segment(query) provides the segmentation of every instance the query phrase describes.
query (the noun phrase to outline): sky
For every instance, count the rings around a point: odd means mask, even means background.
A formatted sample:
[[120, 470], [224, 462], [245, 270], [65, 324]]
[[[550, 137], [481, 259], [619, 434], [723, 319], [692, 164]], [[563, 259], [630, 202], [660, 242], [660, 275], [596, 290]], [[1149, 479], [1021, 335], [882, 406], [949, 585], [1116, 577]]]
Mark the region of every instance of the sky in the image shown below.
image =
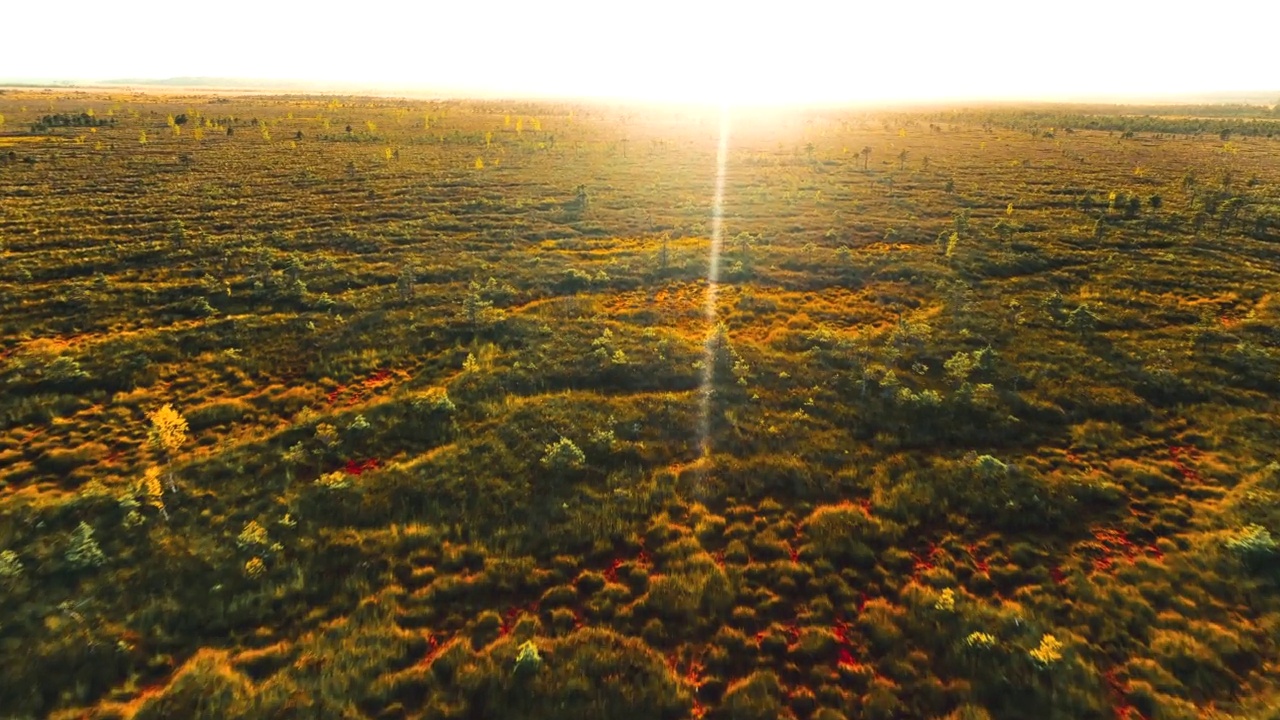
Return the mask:
[[746, 104], [853, 103], [971, 99], [1118, 99], [1245, 91], [1280, 92], [1280, 60], [1273, 54], [1280, 21], [1280, 2], [1267, 0], [1191, 5], [1151, 0], [993, 0], [989, 2], [752, 0], [528, 0], [290, 3], [133, 1], [63, 0], [54, 15], [40, 2], [13, 2], [4, 10], [6, 31], [0, 46], [0, 80], [30, 79], [87, 81], [132, 78], [209, 77], [299, 81], [435, 91], [453, 95], [546, 96]]

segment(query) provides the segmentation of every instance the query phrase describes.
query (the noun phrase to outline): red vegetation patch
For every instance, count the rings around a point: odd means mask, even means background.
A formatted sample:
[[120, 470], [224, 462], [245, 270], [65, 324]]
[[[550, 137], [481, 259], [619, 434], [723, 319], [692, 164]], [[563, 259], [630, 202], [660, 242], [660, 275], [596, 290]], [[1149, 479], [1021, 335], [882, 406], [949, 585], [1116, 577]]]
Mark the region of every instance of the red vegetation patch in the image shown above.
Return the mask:
[[609, 568], [605, 570], [604, 575], [607, 581], [611, 583], [618, 583], [618, 570], [624, 562], [621, 558], [615, 558], [611, 563]]
[[[705, 684], [705, 665], [701, 659], [705, 650], [691, 655], [683, 667], [677, 652], [672, 652], [666, 656], [666, 663], [672, 672], [696, 692]], [[704, 717], [707, 713], [707, 709], [695, 696], [691, 710], [692, 717], [696, 719]]]
[[393, 377], [390, 369], [380, 369], [363, 379], [355, 381], [350, 385], [339, 385], [325, 394], [328, 406], [336, 405], [340, 399], [345, 397], [345, 406], [351, 406], [363, 401], [391, 382]]
[[[539, 611], [539, 604], [537, 600], [525, 606], [512, 606], [504, 613], [501, 625], [499, 631], [499, 636], [504, 637], [510, 634], [514, 629], [522, 614], [536, 615]], [[575, 628], [580, 627], [582, 623], [580, 615], [575, 610]]]
[[[615, 557], [604, 571], [604, 575], [607, 581], [611, 583], [619, 583], [618, 572], [626, 562], [622, 557]], [[640, 548], [635, 558], [636, 564], [642, 568], [649, 569], [653, 567], [653, 562], [642, 541], [640, 544]], [[719, 553], [719, 562], [723, 565], [723, 553]]]
[[443, 635], [438, 635], [434, 633], [428, 633], [426, 637], [427, 649], [427, 653], [418, 664], [420, 666], [429, 666], [445, 649], [448, 646], [449, 642], [445, 640]]
[[1175, 467], [1184, 479], [1202, 484], [1205, 480], [1196, 470], [1188, 465], [1188, 460], [1193, 462], [1200, 457], [1200, 453], [1194, 446], [1170, 446], [1169, 453]]
[[1101, 555], [1093, 560], [1094, 570], [1100, 572], [1109, 572], [1114, 566], [1114, 561], [1120, 557], [1132, 563], [1142, 550], [1128, 538], [1127, 533], [1122, 529], [1098, 528], [1093, 531], [1095, 542], [1095, 548]]
[[361, 475], [365, 472], [381, 467], [381, 461], [376, 458], [372, 458], [359, 462], [352, 460], [348, 461], [342, 470], [349, 475], [357, 476]]
[[839, 648], [837, 656], [837, 667], [843, 667], [851, 669], [857, 669], [862, 665], [854, 658], [850, 650], [846, 648]]
[[1112, 668], [1102, 674], [1108, 686], [1109, 693], [1112, 699], [1112, 706], [1116, 720], [1148, 720], [1148, 718], [1127, 702], [1130, 689], [1128, 681], [1119, 677], [1116, 669]]
[[852, 655], [851, 624], [843, 619], [837, 618], [832, 623], [831, 629], [836, 639], [838, 648], [836, 663], [837, 669], [842, 668], [856, 669], [861, 665]]
[[924, 553], [913, 553], [913, 557], [915, 561], [913, 567], [913, 579], [918, 578], [919, 574], [935, 568], [945, 551], [935, 543], [930, 543], [928, 550]]
[[342, 385], [338, 385], [338, 386], [326, 394], [327, 404], [332, 406], [345, 391], [347, 389]]
[[972, 543], [965, 546], [967, 553], [977, 572], [984, 574], [989, 573], [989, 563], [985, 559], [981, 559], [978, 555], [978, 548], [976, 543]]
[[831, 628], [834, 636], [839, 644], [848, 645], [851, 643], [849, 633], [852, 624], [848, 622], [838, 618], [834, 620]]
[[667, 655], [666, 660], [669, 667], [674, 672], [686, 683], [696, 690], [702, 686], [705, 682], [704, 674], [706, 665], [702, 662], [702, 651], [690, 656], [687, 662], [683, 663], [683, 669], [677, 652], [673, 652]]
[[799, 563], [799, 555], [798, 551], [790, 541], [783, 541], [783, 544], [787, 551], [790, 559], [793, 563]]

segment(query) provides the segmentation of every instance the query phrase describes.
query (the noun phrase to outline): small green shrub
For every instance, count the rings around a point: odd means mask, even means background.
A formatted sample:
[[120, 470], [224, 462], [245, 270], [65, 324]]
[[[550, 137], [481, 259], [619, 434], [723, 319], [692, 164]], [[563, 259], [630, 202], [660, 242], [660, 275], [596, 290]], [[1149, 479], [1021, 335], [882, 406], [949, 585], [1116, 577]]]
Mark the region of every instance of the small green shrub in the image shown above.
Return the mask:
[[1276, 555], [1280, 546], [1267, 528], [1255, 523], [1248, 525], [1229, 534], [1224, 541], [1224, 547], [1247, 563], [1255, 563], [1271, 559]]
[[69, 543], [69, 547], [65, 555], [67, 562], [78, 569], [101, 566], [106, 562], [106, 557], [93, 536], [94, 532], [93, 528], [86, 523], [82, 521], [72, 533]]
[[737, 720], [777, 720], [785, 716], [786, 712], [782, 702], [782, 686], [776, 674], [768, 670], [761, 670], [754, 673], [728, 687], [722, 700], [722, 708], [727, 717]]
[[586, 458], [582, 450], [570, 439], [562, 437], [557, 441], [546, 445], [544, 454], [541, 460], [541, 466], [553, 471], [563, 473], [579, 470], [585, 466]]

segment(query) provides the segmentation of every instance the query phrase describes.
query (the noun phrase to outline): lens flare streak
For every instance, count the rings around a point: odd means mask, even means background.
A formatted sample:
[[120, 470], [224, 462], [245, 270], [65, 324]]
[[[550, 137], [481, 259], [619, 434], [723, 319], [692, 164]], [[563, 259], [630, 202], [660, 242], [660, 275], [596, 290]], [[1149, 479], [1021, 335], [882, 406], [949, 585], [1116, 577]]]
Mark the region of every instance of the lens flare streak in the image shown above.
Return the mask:
[[720, 109], [719, 139], [716, 162], [716, 177], [712, 208], [711, 236], [709, 249], [708, 278], [704, 309], [708, 331], [704, 346], [704, 353], [700, 392], [701, 402], [698, 433], [701, 456], [705, 458], [710, 455], [711, 405], [714, 389], [715, 359], [718, 341], [716, 307], [720, 258], [723, 233], [723, 207], [729, 131], [729, 112], [727, 106]]

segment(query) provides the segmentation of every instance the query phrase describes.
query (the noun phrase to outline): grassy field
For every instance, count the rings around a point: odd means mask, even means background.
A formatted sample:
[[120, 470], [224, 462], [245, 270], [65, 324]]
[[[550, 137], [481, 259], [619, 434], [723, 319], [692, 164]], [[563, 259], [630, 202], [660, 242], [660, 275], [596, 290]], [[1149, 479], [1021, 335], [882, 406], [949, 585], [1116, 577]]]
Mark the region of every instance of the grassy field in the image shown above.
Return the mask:
[[705, 312], [721, 115], [700, 109], [288, 96], [144, 95], [23, 89], [0, 92], [0, 718], [350, 718], [1069, 719], [1280, 718], [1280, 258], [1280, 122], [1266, 109], [1213, 109], [1007, 108], [897, 112], [736, 112], [730, 115], [715, 318]]

